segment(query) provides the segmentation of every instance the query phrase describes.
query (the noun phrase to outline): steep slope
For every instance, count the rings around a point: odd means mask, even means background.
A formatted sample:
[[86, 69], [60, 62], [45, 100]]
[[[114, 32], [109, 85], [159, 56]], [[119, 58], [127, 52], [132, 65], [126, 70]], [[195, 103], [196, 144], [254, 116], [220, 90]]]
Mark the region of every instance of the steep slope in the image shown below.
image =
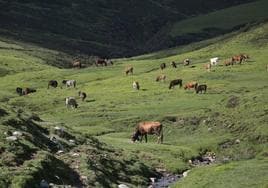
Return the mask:
[[[16, 1], [0, 0], [0, 34], [28, 42], [33, 42], [48, 48], [55, 49], [72, 53], [84, 53], [88, 55], [113, 56], [113, 57], [134, 55], [140, 53], [150, 50], [148, 47], [144, 48], [144, 44], [156, 33], [167, 26], [167, 25], [192, 16], [201, 14], [247, 2], [250, 0], [239, 0], [234, 2], [230, 0], [220, 1], [221, 0], [205, 1], [185, 0], [178, 2], [173, 0], [164, 2], [156, 0], [136, 1], [131, 1], [105, 0], [101, 1], [93, 0], [77, 0], [75, 1], [67, 0], [63, 2], [59, 1], [55, 1], [15, 0]], [[158, 49], [168, 47], [154, 43]]]

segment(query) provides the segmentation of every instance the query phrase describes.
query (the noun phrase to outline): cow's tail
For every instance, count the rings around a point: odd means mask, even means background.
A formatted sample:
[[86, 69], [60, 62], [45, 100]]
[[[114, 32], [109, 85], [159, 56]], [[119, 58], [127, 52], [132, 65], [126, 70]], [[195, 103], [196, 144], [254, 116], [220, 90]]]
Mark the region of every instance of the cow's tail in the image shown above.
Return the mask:
[[163, 141], [163, 125], [161, 123], [160, 132], [160, 142], [162, 145]]

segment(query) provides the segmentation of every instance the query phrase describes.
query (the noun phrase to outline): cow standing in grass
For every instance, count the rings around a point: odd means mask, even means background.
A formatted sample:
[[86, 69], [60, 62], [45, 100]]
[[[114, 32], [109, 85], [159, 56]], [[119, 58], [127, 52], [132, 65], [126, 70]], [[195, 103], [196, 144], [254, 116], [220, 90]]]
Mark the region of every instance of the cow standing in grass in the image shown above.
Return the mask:
[[158, 139], [157, 138], [157, 143], [163, 143], [163, 127], [161, 123], [159, 122], [155, 122], [152, 121], [148, 122], [140, 122], [136, 128], [135, 132], [134, 133], [131, 138], [132, 141], [134, 142], [138, 140], [138, 141], [142, 142], [143, 136], [145, 137], [145, 141], [147, 144], [147, 134], [153, 134], [157, 135]]
[[184, 66], [189, 66], [190, 64], [190, 58], [189, 60], [188, 58], [184, 60], [183, 63]]
[[196, 94], [200, 93], [198, 92], [202, 93], [206, 93], [207, 87], [207, 85], [203, 84], [199, 85], [196, 85], [195, 88]]
[[163, 64], [160, 64], [160, 69], [162, 70], [166, 68], [166, 64], [165, 63], [161, 63]]
[[134, 81], [132, 85], [133, 89], [135, 90], [139, 90], [140, 88], [139, 82], [135, 81]]
[[163, 73], [162, 75], [157, 76], [156, 78], [156, 82], [163, 81], [165, 81], [166, 77]]
[[62, 84], [65, 84], [67, 88], [70, 87], [76, 88], [76, 80], [64, 80], [63, 79]]
[[179, 85], [181, 89], [182, 85], [182, 79], [175, 79], [177, 80], [173, 80], [170, 82], [169, 89], [175, 88], [174, 87], [177, 85]]
[[48, 86], [47, 89], [51, 88], [50, 87], [50, 86], [54, 88], [56, 88], [58, 86], [58, 82], [55, 80], [51, 80], [48, 82]]
[[87, 96], [85, 92], [83, 92], [79, 91], [78, 94], [79, 96], [82, 100], [83, 102]]
[[126, 75], [131, 74], [133, 74], [133, 67], [131, 66], [129, 66], [125, 68], [125, 73]]
[[73, 97], [68, 97], [65, 99], [65, 103], [67, 108], [71, 107], [73, 109], [78, 107], [78, 105], [75, 98]]

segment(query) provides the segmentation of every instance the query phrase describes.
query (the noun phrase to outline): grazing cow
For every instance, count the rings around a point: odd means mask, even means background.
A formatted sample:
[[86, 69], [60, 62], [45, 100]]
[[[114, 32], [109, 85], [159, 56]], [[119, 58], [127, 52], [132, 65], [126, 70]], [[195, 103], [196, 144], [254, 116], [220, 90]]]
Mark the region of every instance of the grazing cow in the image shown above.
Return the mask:
[[139, 82], [135, 81], [134, 81], [132, 85], [133, 89], [137, 90], [141, 89], [140, 88]]
[[72, 65], [75, 69], [75, 67], [80, 68], [82, 68], [82, 66], [81, 62], [76, 60], [77, 61], [72, 62]]
[[188, 83], [184, 86], [185, 91], [187, 89], [195, 88], [198, 84], [197, 82], [193, 81]]
[[68, 87], [74, 87], [75, 89], [76, 85], [76, 80], [63, 80], [62, 83], [63, 84], [67, 85], [65, 86]]
[[[147, 144], [147, 134], [154, 134], [158, 136], [157, 144], [158, 143], [163, 143], [163, 127], [161, 123], [159, 122], [140, 122], [136, 128], [135, 132], [134, 133], [131, 138], [134, 143], [137, 140], [141, 142], [142, 142], [143, 136], [145, 137], [145, 141]], [[138, 137], [142, 136], [141, 137], [141, 138]]]
[[82, 100], [83, 102], [87, 96], [85, 92], [83, 92], [79, 91], [78, 94], [79, 96]]
[[189, 66], [190, 64], [190, 58], [189, 60], [188, 58], [184, 60], [183, 63], [184, 66]]
[[18, 88], [17, 86], [16, 91], [20, 96], [23, 95], [23, 89], [19, 87]]
[[18, 87], [17, 86], [16, 91], [20, 96], [30, 94], [28, 93], [32, 93], [36, 92], [36, 90], [31, 88], [26, 88], [23, 90], [22, 88]]
[[132, 75], [133, 73], [133, 67], [131, 66], [129, 66], [125, 68], [125, 74], [127, 75], [131, 73]]
[[58, 86], [58, 82], [55, 80], [50, 80], [48, 83], [48, 88], [47, 88], [48, 90], [51, 85], [54, 89], [55, 88]]
[[228, 60], [224, 61], [224, 65], [227, 66], [234, 65], [234, 63], [232, 59], [230, 60]]
[[177, 66], [175, 62], [173, 61], [171, 64], [173, 68], [177, 68]]
[[210, 64], [213, 65], [217, 65], [219, 61], [219, 58], [217, 57], [212, 58], [210, 60]]
[[249, 59], [249, 56], [245, 54], [238, 54], [240, 55], [236, 55], [232, 57], [232, 61], [236, 63], [237, 61], [241, 66], [241, 63], [247, 59]]
[[203, 84], [201, 85], [196, 85], [195, 88], [197, 95], [199, 92], [203, 93], [201, 92], [206, 93], [207, 87], [207, 85]]
[[107, 66], [107, 61], [104, 59], [97, 59], [95, 63], [96, 66], [100, 65], [105, 66]]
[[74, 97], [68, 97], [65, 99], [65, 103], [67, 108], [71, 107], [73, 110], [73, 108], [77, 108], [78, 106], [78, 105]]
[[182, 79], [175, 79], [177, 80], [173, 80], [170, 82], [169, 89], [170, 89], [174, 88], [176, 85], [180, 85], [180, 89], [182, 86]]
[[161, 71], [162, 70], [166, 68], [166, 64], [164, 63], [160, 64]]
[[162, 81], [160, 80], [165, 81], [166, 77], [163, 73], [162, 75], [157, 76], [156, 78], [156, 82], [160, 81]]
[[205, 64], [204, 66], [207, 71], [210, 72], [212, 66], [209, 62], [208, 64]]

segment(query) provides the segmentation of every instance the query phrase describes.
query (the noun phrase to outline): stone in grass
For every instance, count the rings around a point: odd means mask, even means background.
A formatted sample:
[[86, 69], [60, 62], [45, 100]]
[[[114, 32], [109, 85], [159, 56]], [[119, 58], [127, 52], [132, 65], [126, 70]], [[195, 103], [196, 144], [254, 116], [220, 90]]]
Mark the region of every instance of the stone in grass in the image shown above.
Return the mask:
[[5, 138], [7, 139], [5, 140], [10, 141], [17, 141], [18, 139], [18, 137], [16, 136], [10, 136]]

